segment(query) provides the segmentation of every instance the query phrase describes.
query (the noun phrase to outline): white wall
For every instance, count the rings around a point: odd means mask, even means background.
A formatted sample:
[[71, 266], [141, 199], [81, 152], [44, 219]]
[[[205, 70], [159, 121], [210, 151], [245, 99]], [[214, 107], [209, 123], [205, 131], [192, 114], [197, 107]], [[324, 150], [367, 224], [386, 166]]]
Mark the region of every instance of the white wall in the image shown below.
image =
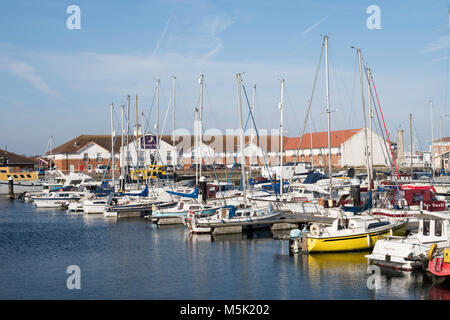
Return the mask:
[[[364, 129], [362, 129], [348, 140], [342, 144], [342, 151], [341, 166], [366, 166], [367, 162], [367, 159], [364, 151], [365, 147], [365, 140]], [[384, 141], [382, 137], [373, 132], [373, 165], [389, 165], [389, 158], [386, 158], [386, 156], [390, 157], [389, 147], [388, 143]], [[367, 129], [368, 147], [370, 151], [370, 131], [371, 130]]]

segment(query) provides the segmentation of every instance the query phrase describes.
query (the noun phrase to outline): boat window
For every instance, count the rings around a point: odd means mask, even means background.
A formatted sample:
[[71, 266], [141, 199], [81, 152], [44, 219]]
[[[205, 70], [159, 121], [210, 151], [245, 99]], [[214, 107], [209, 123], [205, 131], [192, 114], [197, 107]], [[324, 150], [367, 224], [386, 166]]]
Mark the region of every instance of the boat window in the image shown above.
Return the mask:
[[18, 175], [13, 175], [14, 178], [18, 178]]
[[434, 231], [435, 236], [439, 237], [442, 236], [442, 227], [443, 221], [441, 219], [437, 219], [436, 221], [435, 219], [435, 233]]
[[20, 176], [21, 178], [25, 178], [25, 177], [22, 173]]
[[76, 185], [81, 183], [81, 180], [73, 180], [69, 182], [71, 183], [69, 184]]
[[391, 223], [386, 221], [387, 222], [380, 222], [370, 223], [367, 228], [370, 229], [377, 228], [383, 226], [388, 225]]
[[236, 217], [241, 217], [242, 213], [241, 215], [241, 212], [237, 212], [239, 213], [236, 213]]
[[430, 220], [428, 219], [424, 219], [423, 222], [423, 235], [428, 236], [430, 235]]
[[245, 215], [246, 216], [250, 216], [250, 212], [246, 212]]
[[4, 170], [0, 170], [0, 173], [6, 173], [8, 171]]
[[27, 178], [31, 178], [31, 175], [27, 174]]
[[312, 192], [313, 191], [306, 190], [305, 189], [303, 193], [306, 194], [311, 194]]

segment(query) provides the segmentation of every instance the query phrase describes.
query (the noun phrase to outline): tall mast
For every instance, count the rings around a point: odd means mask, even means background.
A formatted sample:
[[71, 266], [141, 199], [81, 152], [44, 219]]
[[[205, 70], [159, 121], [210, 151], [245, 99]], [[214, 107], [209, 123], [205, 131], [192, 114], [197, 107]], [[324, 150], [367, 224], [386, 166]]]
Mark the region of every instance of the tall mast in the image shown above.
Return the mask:
[[[255, 114], [255, 108], [256, 90], [256, 85], [257, 84], [253, 85], [252, 103], [252, 114], [254, 122], [253, 120], [251, 123], [253, 131], [253, 137], [254, 139], [256, 136], [256, 129], [254, 123], [256, 123]], [[251, 142], [255, 145], [256, 145], [255, 141], [253, 138], [252, 140]], [[256, 157], [256, 165], [257, 163], [257, 155]]]
[[198, 147], [198, 131], [197, 133], [198, 127], [198, 113], [199, 109], [197, 108], [195, 108], [195, 112], [194, 131], [194, 138], [195, 160], [194, 162], [196, 170], [196, 186], [198, 186], [199, 179], [198, 176], [198, 161], [199, 155], [198, 157], [199, 152]]
[[246, 182], [244, 164], [245, 160], [244, 149], [244, 138], [243, 125], [242, 110], [241, 89], [241, 75], [239, 72], [237, 75], [238, 97], [238, 110], [240, 129], [240, 139], [241, 161], [241, 177], [243, 188], [243, 196], [244, 206], [246, 206]]
[[310, 112], [309, 116], [310, 118], [310, 157], [312, 166], [312, 170], [314, 170], [314, 163], [313, 146], [313, 140], [312, 133], [313, 135], [312, 128], [312, 115]]
[[279, 107], [280, 111], [280, 162], [280, 195], [284, 194], [283, 193], [283, 114], [284, 94], [284, 79], [280, 80], [281, 92]]
[[[124, 146], [124, 105], [121, 105], [121, 151], [123, 155], [125, 153]], [[120, 159], [120, 165], [121, 169], [120, 172], [122, 176], [124, 174], [123, 169], [124, 165], [122, 164], [126, 161], [122, 161], [125, 159]]]
[[412, 129], [412, 113], [410, 113], [410, 165], [411, 179], [413, 175], [413, 146]]
[[199, 172], [200, 178], [202, 175], [203, 154], [202, 152], [203, 130], [202, 126], [203, 104], [203, 83], [204, 75], [202, 74], [199, 79], [200, 89], [200, 142], [200, 147], [199, 145], [200, 151], [200, 165]]
[[115, 165], [114, 146], [114, 139], [115, 135], [113, 121], [113, 104], [112, 102], [110, 106], [111, 118], [111, 160], [112, 176], [113, 188], [115, 185]]
[[[374, 116], [373, 111], [371, 100], [371, 91], [370, 84], [368, 81], [368, 103], [369, 107], [370, 127], [370, 171], [372, 175], [372, 179], [374, 179], [373, 174], [373, 167], [374, 169], [373, 160], [373, 128], [372, 130], [373, 116]], [[370, 68], [368, 68], [367, 71], [368, 77], [367, 77], [369, 80], [370, 76]]]
[[173, 114], [172, 125], [173, 129], [172, 136], [172, 143], [173, 161], [172, 161], [174, 173], [176, 171], [176, 167], [178, 164], [178, 155], [176, 151], [175, 150], [175, 104], [176, 84], [176, 78], [177, 77], [173, 76], [173, 83], [172, 98]]
[[325, 46], [326, 78], [326, 110], [327, 114], [328, 146], [328, 152], [329, 172], [330, 186], [329, 184], [330, 190], [330, 200], [332, 197], [332, 172], [331, 151], [331, 143], [330, 122], [330, 112], [331, 114], [330, 108], [329, 87], [329, 80], [328, 59], [328, 36], [325, 36], [324, 39]]
[[365, 148], [366, 163], [366, 167], [368, 176], [369, 187], [370, 189], [371, 183], [371, 176], [369, 160], [368, 146], [367, 139], [367, 126], [366, 122], [365, 101], [364, 96], [363, 79], [362, 75], [361, 56], [361, 51], [359, 47], [357, 50], [359, 68], [360, 76], [360, 84], [361, 92], [362, 104], [362, 108], [364, 123]]
[[433, 180], [435, 177], [435, 169], [434, 144], [434, 139], [433, 120], [433, 111], [432, 100], [430, 100], [430, 105], [431, 123], [431, 147], [432, 145], [431, 152], [432, 170], [432, 174]]
[[128, 95], [127, 98], [127, 139], [126, 137], [127, 142], [127, 146], [126, 163], [126, 171], [128, 175], [129, 165], [129, 157], [128, 159], [129, 151], [129, 145], [130, 127], [129, 129], [130, 121], [130, 95]]
[[140, 181], [138, 171], [139, 173], [140, 163], [140, 144], [138, 140], [139, 138], [139, 124], [138, 115], [139, 117], [138, 110], [138, 95], [136, 94], [135, 106], [136, 110], [136, 135], [135, 133], [136, 139], [136, 145], [137, 143], [136, 150], [137, 156], [136, 167], [136, 171], [135, 169], [137, 181], [139, 186]]
[[145, 168], [145, 170], [142, 170], [145, 172], [146, 180], [146, 184], [148, 184], [148, 175], [147, 160], [147, 153], [145, 147], [145, 132], [144, 127], [145, 119], [144, 112], [141, 113], [142, 131], [142, 139], [144, 146], [143, 154], [144, 154], [143, 164], [143, 168]]

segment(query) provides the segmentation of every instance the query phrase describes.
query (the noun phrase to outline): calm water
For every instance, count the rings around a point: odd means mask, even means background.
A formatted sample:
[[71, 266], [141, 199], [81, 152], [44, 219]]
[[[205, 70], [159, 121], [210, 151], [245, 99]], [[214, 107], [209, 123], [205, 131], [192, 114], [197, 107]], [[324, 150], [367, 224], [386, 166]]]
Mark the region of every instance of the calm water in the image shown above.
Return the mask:
[[[367, 288], [367, 261], [364, 257], [365, 253], [305, 255], [289, 256], [287, 241], [273, 240], [269, 232], [217, 237], [208, 235], [192, 236], [182, 227], [171, 227], [159, 228], [141, 218], [117, 221], [97, 216], [88, 216], [81, 214], [69, 214], [60, 210], [36, 210], [32, 204], [0, 198], [0, 299], [277, 299], [450, 299], [450, 285], [437, 287], [425, 273], [403, 273], [382, 271], [381, 287], [374, 291]], [[81, 290], [69, 290], [66, 286], [66, 268], [70, 265], [78, 265], [81, 270]]]

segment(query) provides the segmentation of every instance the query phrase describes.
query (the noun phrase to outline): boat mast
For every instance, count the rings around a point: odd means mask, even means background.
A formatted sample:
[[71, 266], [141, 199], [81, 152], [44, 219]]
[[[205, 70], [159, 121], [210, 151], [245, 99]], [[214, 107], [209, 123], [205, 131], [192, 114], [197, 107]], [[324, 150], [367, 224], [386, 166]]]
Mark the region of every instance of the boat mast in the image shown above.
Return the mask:
[[198, 131], [197, 133], [198, 127], [198, 113], [199, 109], [197, 108], [195, 108], [195, 112], [194, 131], [194, 140], [195, 158], [194, 162], [196, 170], [196, 187], [198, 187], [199, 178], [198, 177], [198, 156], [199, 152], [198, 147]]
[[241, 89], [241, 74], [239, 73], [235, 76], [237, 76], [238, 96], [238, 113], [239, 117], [240, 133], [240, 139], [241, 161], [241, 177], [243, 188], [243, 197], [244, 205], [246, 208], [246, 182], [244, 164], [245, 159], [244, 150], [244, 136], [243, 125], [242, 110]]
[[138, 140], [139, 138], [139, 124], [138, 115], [139, 117], [138, 110], [138, 95], [136, 94], [135, 106], [136, 108], [136, 134], [135, 132], [137, 147], [136, 145], [137, 158], [136, 165], [137, 163], [136, 168], [135, 173], [136, 171], [136, 176], [138, 184], [138, 188], [139, 188], [140, 180], [138, 172], [141, 170], [139, 170], [140, 168], [140, 144]]
[[279, 105], [280, 113], [280, 161], [280, 195], [284, 194], [283, 193], [283, 114], [284, 94], [284, 83], [285, 79], [281, 79], [280, 81], [281, 91], [280, 101]]
[[314, 170], [314, 163], [313, 146], [313, 139], [312, 134], [313, 136], [312, 127], [312, 115], [310, 112], [309, 116], [310, 120], [310, 157], [312, 166], [312, 170]]
[[[370, 128], [370, 171], [372, 175], [372, 179], [374, 179], [373, 174], [374, 170], [373, 159], [373, 130], [372, 126], [373, 120], [373, 110], [371, 100], [371, 91], [370, 84], [368, 81], [368, 102], [369, 108]], [[370, 68], [368, 68], [367, 70], [368, 80], [370, 77]]]
[[172, 145], [173, 159], [172, 161], [174, 173], [175, 173], [176, 169], [176, 167], [178, 164], [178, 155], [175, 148], [175, 103], [176, 83], [176, 78], [177, 77], [173, 76], [173, 83], [172, 98], [173, 114], [172, 125], [173, 129], [172, 138]]
[[[121, 142], [121, 151], [123, 155], [124, 151], [124, 105], [121, 105]], [[120, 171], [121, 173], [122, 178], [124, 173], [123, 167], [124, 159], [120, 159], [120, 167], [121, 169]]]
[[113, 104], [112, 102], [110, 106], [111, 118], [111, 160], [112, 176], [113, 188], [115, 185], [115, 172], [114, 145], [114, 141], [115, 135], [113, 121]]
[[[159, 91], [160, 79], [157, 79], [156, 82], [156, 122], [155, 126], [157, 146], [158, 154], [159, 152]], [[155, 163], [157, 166], [157, 158], [159, 157], [156, 157]]]
[[333, 189], [332, 180], [332, 172], [331, 151], [331, 143], [330, 122], [330, 112], [331, 114], [330, 108], [329, 87], [329, 80], [328, 59], [328, 36], [324, 36], [325, 52], [325, 58], [326, 66], [325, 64], [326, 72], [326, 111], [327, 115], [328, 145], [328, 149], [329, 155], [328, 153], [329, 171], [329, 177], [330, 181], [329, 185], [330, 191], [330, 199], [332, 199], [332, 187]]
[[203, 83], [204, 75], [202, 74], [199, 79], [200, 89], [200, 135], [200, 142], [199, 140], [200, 146], [199, 145], [200, 151], [200, 164], [199, 173], [200, 179], [202, 176], [202, 172], [203, 156], [202, 151], [203, 131], [202, 125], [203, 105]]
[[413, 147], [412, 130], [412, 113], [410, 113], [410, 166], [411, 180], [413, 176]]
[[433, 109], [432, 100], [430, 100], [430, 105], [431, 123], [431, 144], [432, 148], [431, 152], [432, 170], [432, 174], [433, 180], [435, 177], [435, 169], [434, 144], [434, 139], [433, 120]]
[[127, 138], [126, 136], [127, 145], [126, 164], [126, 172], [127, 176], [129, 172], [129, 140], [130, 130], [129, 125], [130, 125], [129, 121], [130, 115], [130, 95], [127, 95]]
[[[254, 123], [256, 123], [255, 112], [255, 108], [256, 102], [255, 104], [256, 96], [256, 85], [257, 84], [253, 85], [252, 103], [252, 110], [253, 120], [255, 120], [251, 122], [253, 130], [253, 138], [256, 138], [256, 129]], [[252, 139], [252, 143], [255, 145], [256, 145], [255, 141], [256, 140]], [[257, 163], [257, 155], [256, 157], [256, 165]]]
[[363, 79], [362, 75], [361, 56], [361, 51], [359, 47], [357, 50], [360, 78], [360, 83], [362, 103], [362, 108], [364, 124], [365, 149], [366, 163], [366, 167], [368, 176], [369, 190], [371, 187], [371, 176], [369, 160], [367, 137], [367, 126], [366, 122], [365, 101], [364, 96]]

